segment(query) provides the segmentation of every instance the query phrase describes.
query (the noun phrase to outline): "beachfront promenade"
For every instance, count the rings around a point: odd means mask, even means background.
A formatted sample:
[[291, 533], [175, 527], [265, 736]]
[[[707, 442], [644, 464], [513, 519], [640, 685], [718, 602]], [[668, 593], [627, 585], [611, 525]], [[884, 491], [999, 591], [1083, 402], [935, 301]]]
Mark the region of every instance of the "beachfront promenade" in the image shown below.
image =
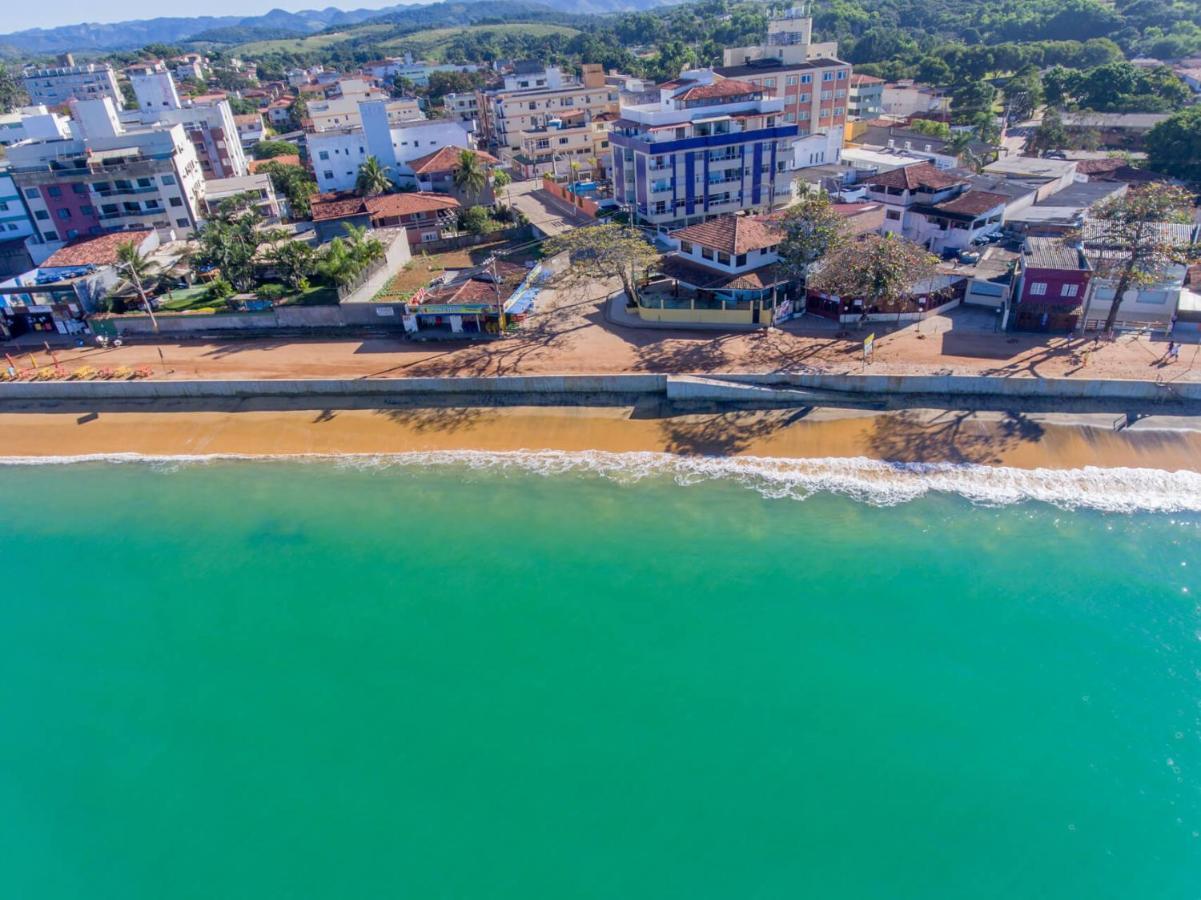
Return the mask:
[[[750, 332], [697, 332], [632, 328], [610, 321], [604, 310], [604, 286], [592, 297], [578, 290], [550, 289], [541, 293], [538, 310], [516, 334], [491, 342], [417, 343], [390, 336], [307, 339], [298, 337], [195, 339], [132, 337], [120, 349], [57, 348], [56, 359], [66, 372], [82, 367], [149, 367], [154, 379], [282, 379], [303, 378], [389, 379], [406, 377], [650, 373], [675, 374], [799, 372], [821, 374], [968, 375], [1201, 382], [1201, 346], [1186, 343], [1178, 361], [1165, 363], [1166, 339], [1124, 334], [1112, 343], [1036, 334], [996, 332], [994, 313], [965, 307], [899, 329], [885, 325], [872, 327], [876, 338], [873, 359], [865, 365], [861, 347], [866, 332], [840, 332], [834, 324], [808, 317], [785, 324], [783, 328]], [[27, 353], [6, 347], [23, 369], [32, 365]], [[33, 351], [38, 366], [54, 365], [45, 351]]]

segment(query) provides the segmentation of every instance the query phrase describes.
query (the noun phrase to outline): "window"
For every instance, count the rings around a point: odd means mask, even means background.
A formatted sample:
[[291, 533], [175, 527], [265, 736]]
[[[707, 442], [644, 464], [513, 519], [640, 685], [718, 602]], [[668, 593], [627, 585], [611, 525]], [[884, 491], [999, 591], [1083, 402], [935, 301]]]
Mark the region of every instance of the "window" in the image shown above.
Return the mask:
[[1042, 282], [1031, 282], [1029, 293], [1033, 296], [1041, 296], [1046, 294], [1047, 284]]
[[1077, 296], [1079, 286], [1076, 284], [1070, 284], [1064, 283], [1061, 288], [1061, 297], [1073, 297]]
[[36, 188], [26, 188], [25, 191], [25, 197], [32, 199], [37, 199], [39, 195]]
[[822, 81], [825, 82], [832, 81], [834, 76], [832, 72], [825, 72], [822, 76]]
[[319, 151], [319, 160], [329, 160], [329, 152], [325, 150]]
[[89, 216], [94, 213], [94, 209], [91, 205], [85, 204], [80, 206], [80, 213], [85, 216]]
[[901, 217], [900, 211], [895, 210], [886, 210], [886, 218], [893, 221], [899, 221]]
[[701, 254], [702, 258], [709, 260], [714, 260], [714, 252], [711, 248], [703, 247], [701, 249]]
[[62, 193], [61, 187], [57, 186], [50, 186], [48, 189], [48, 195], [52, 197], [60, 197]]
[[0, 201], [0, 211], [9, 211], [9, 204], [4, 201]]
[[43, 232], [43, 236], [45, 240], [50, 241], [58, 241], [58, 235], [56, 231], [51, 230]]
[[746, 265], [747, 261], [747, 254], [738, 254], [735, 259], [735, 266], [742, 266]]
[[178, 207], [182, 206], [182, 199], [179, 197], [171, 197], [169, 201], [170, 206], [174, 207]]
[[49, 219], [49, 213], [45, 210], [35, 210], [35, 218], [41, 221], [45, 221]]
[[137, 180], [138, 186], [144, 188], [151, 187], [153, 183], [150, 178], [138, 178]]
[[176, 220], [177, 225], [181, 227], [189, 227], [189, 220], [185, 218], [181, 218]]
[[812, 74], [804, 74], [800, 76], [800, 84], [810, 84], [812, 81]]
[[798, 76], [792, 75], [786, 77], [786, 86], [794, 86], [798, 84]]
[[769, 78], [764, 80], [764, 86], [768, 88], [776, 88], [776, 78]]
[[691, 254], [693, 250], [693, 246], [690, 242], [681, 240], [680, 245], [680, 252], [686, 254]]
[[847, 76], [846, 70], [841, 70], [837, 72], [837, 80], [845, 80]]
[[80, 182], [72, 183], [72, 189], [73, 193], [78, 194], [85, 194], [87, 191], [87, 187], [85, 183]]

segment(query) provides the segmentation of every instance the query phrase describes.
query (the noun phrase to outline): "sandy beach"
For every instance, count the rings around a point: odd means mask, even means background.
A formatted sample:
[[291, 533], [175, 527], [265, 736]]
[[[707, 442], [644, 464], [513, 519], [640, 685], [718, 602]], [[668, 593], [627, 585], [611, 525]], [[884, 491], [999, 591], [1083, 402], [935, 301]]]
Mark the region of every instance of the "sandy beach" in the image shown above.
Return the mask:
[[921, 410], [874, 413], [830, 409], [670, 414], [627, 407], [568, 407], [315, 409], [260, 407], [244, 403], [228, 409], [116, 409], [86, 410], [42, 404], [34, 411], [0, 413], [5, 457], [60, 457], [129, 453], [158, 456], [228, 455], [379, 454], [445, 450], [659, 451], [687, 455], [742, 455], [787, 458], [870, 458], [890, 461], [971, 463], [1026, 468], [1133, 467], [1201, 471], [1201, 432], [1195, 419], [1152, 417], [1115, 431], [1115, 415], [1027, 415]]

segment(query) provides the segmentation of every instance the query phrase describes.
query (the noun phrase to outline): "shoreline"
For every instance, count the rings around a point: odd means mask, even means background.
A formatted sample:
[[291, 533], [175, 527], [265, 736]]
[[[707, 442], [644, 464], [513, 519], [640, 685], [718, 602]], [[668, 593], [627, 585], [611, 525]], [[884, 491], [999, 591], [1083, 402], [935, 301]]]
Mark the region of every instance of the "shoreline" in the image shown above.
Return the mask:
[[244, 402], [228, 409], [194, 408], [183, 401], [132, 409], [82, 411], [69, 404], [40, 403], [19, 412], [0, 411], [1, 456], [9, 461], [134, 456], [154, 458], [236, 457], [252, 458], [367, 456], [469, 451], [496, 453], [555, 451], [567, 453], [665, 453], [683, 457], [755, 457], [788, 460], [866, 459], [900, 463], [951, 463], [1030, 469], [1130, 468], [1201, 472], [1201, 419], [1152, 416], [1116, 431], [1112, 414], [1017, 414], [922, 409], [871, 411], [826, 408], [758, 411], [668, 412], [639, 405], [615, 406], [386, 407], [314, 409]]

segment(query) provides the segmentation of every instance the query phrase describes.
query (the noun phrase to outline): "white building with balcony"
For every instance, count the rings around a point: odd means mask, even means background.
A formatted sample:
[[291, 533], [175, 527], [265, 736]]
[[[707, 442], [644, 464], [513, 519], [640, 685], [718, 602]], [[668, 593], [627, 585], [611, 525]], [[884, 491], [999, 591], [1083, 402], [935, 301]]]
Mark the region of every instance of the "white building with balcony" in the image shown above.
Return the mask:
[[344, 128], [310, 134], [306, 139], [309, 155], [320, 191], [324, 193], [351, 190], [354, 186], [360, 165], [374, 155], [398, 184], [413, 183], [411, 171], [404, 164], [446, 147], [475, 149], [471, 136], [461, 123], [444, 119], [391, 123], [384, 100], [360, 103], [361, 127]]
[[122, 122], [110, 99], [74, 102], [73, 137], [65, 139], [25, 142], [8, 148], [10, 173], [32, 217], [37, 234], [27, 244], [36, 264], [69, 240], [110, 231], [152, 228], [166, 240], [193, 233], [203, 218], [204, 178], [196, 152], [182, 125], [129, 126]]
[[665, 230], [739, 211], [765, 212], [789, 203], [799, 135], [797, 124], [783, 121], [784, 100], [765, 96], [764, 89], [747, 81], [723, 78], [710, 70], [693, 70], [662, 86], [658, 103], [623, 107], [609, 134], [611, 147], [615, 199], [628, 205], [638, 220]]

